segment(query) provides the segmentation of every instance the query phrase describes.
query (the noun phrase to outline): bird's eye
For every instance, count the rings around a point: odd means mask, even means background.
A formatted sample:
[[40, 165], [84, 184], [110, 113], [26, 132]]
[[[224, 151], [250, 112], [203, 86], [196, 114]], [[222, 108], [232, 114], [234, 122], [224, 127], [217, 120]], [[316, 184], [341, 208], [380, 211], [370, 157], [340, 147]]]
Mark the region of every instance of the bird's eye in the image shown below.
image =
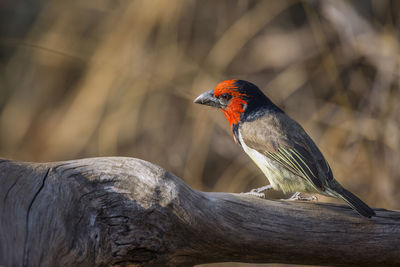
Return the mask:
[[220, 99], [221, 98], [227, 101], [228, 100], [231, 98], [231, 95], [227, 93], [224, 93], [220, 95]]

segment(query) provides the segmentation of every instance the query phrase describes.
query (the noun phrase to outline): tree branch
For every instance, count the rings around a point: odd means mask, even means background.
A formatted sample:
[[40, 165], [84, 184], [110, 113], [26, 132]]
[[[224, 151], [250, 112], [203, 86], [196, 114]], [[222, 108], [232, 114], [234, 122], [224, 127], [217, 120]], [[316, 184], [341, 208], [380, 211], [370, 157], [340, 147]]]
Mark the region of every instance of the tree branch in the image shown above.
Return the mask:
[[141, 266], [190, 266], [203, 263], [233, 261], [267, 263], [283, 263], [344, 266], [400, 266], [400, 212], [377, 209], [377, 217], [367, 219], [357, 215], [352, 209], [342, 205], [265, 200], [236, 194], [199, 192], [189, 187], [179, 178], [157, 166], [141, 160], [129, 158], [92, 158], [56, 163], [23, 163], [5, 160], [0, 161], [0, 265], [9, 266], [82, 266], [130, 264]]

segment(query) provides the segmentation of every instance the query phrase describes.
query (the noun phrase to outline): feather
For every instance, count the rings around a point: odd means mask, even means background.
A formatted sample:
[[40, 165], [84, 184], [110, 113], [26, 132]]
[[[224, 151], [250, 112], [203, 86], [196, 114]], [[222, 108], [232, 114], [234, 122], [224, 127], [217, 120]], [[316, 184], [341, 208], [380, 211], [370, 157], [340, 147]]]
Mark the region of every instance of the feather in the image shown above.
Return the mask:
[[282, 167], [294, 174], [304, 179], [312, 185], [318, 190], [324, 190], [325, 181], [333, 180], [333, 175], [329, 166], [322, 154], [314, 143], [301, 126], [284, 113], [269, 113], [256, 120], [249, 122], [243, 122], [240, 128], [241, 135], [243, 140], [248, 147], [257, 151], [272, 160], [278, 163]]

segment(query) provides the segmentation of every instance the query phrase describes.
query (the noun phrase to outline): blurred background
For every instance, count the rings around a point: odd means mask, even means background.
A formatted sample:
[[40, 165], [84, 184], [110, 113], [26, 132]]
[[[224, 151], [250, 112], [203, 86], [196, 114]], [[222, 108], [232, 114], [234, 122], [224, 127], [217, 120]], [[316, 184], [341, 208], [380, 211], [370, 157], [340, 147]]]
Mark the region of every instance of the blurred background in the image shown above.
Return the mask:
[[[125, 156], [141, 158], [160, 165], [183, 179], [194, 188], [207, 191], [242, 192], [266, 184], [266, 179], [233, 139], [223, 113], [191, 102], [203, 91], [213, 89], [221, 80], [236, 78], [248, 80], [258, 85], [270, 98], [303, 126], [316, 142], [330, 163], [337, 180], [372, 206], [390, 209], [400, 209], [400, 134], [399, 47], [400, 1], [377, 0], [349, 1], [261, 1], [247, 0], [233, 1], [143, 0], [139, 1], [107, 0], [88, 1], [72, 0], [0, 0], [0, 157], [24, 161], [53, 161], [102, 156]], [[268, 197], [284, 197], [273, 191]], [[214, 266], [231, 266], [231, 264], [215, 264]], [[320, 197], [320, 201], [336, 201]], [[233, 266], [251, 266], [244, 264], [237, 264]]]

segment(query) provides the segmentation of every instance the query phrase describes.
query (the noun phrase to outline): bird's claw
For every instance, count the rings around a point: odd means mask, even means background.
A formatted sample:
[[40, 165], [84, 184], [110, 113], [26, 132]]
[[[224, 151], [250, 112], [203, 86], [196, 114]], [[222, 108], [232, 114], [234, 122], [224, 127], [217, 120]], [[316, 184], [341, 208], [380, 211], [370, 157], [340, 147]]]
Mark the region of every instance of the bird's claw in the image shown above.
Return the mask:
[[254, 191], [256, 189], [254, 189], [249, 192], [244, 192], [246, 193], [241, 192], [240, 194], [242, 195], [246, 195], [255, 196], [261, 198], [266, 198], [265, 194], [263, 193], [258, 192]]
[[261, 192], [272, 189], [272, 187], [271, 185], [267, 185], [259, 188], [253, 189], [249, 192], [243, 193], [240, 194], [249, 195], [255, 196], [261, 198], [266, 198], [265, 194]]
[[292, 201], [297, 201], [295, 200], [304, 201], [318, 201], [318, 198], [316, 196], [312, 196], [308, 197], [301, 196], [301, 193], [299, 192], [297, 192], [287, 200]]

